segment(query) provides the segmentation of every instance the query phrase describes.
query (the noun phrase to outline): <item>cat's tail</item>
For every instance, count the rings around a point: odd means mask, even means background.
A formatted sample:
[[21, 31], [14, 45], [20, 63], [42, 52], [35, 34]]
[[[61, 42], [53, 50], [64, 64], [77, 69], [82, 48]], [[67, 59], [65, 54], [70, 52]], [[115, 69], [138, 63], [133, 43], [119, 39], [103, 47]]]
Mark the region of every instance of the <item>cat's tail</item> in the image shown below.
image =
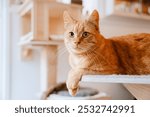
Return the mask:
[[66, 83], [64, 82], [62, 83], [60, 83], [49, 87], [47, 91], [44, 92], [41, 98], [42, 100], [46, 100], [49, 96], [50, 94], [55, 93], [56, 93], [61, 90], [67, 90]]

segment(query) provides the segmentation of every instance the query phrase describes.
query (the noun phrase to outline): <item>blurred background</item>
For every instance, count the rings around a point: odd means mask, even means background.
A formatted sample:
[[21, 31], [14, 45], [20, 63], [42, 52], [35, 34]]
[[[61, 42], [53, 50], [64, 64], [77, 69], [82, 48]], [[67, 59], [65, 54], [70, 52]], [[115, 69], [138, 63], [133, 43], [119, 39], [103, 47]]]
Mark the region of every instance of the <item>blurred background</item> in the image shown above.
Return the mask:
[[[63, 32], [64, 32], [62, 15], [64, 10], [68, 10], [72, 16], [78, 19], [81, 17], [88, 17], [91, 12], [95, 9], [99, 10], [100, 17], [100, 31], [105, 37], [109, 37], [114, 36], [132, 33], [146, 32], [150, 33], [150, 0], [1, 0], [0, 3], [0, 99], [40, 99], [42, 93], [48, 89], [51, 86], [60, 82], [64, 82], [67, 78], [67, 74], [70, 68], [68, 61], [68, 53], [65, 48], [63, 42]], [[100, 91], [107, 93], [113, 99], [135, 99], [123, 84], [105, 83], [99, 83], [81, 82], [81, 85], [91, 87]]]

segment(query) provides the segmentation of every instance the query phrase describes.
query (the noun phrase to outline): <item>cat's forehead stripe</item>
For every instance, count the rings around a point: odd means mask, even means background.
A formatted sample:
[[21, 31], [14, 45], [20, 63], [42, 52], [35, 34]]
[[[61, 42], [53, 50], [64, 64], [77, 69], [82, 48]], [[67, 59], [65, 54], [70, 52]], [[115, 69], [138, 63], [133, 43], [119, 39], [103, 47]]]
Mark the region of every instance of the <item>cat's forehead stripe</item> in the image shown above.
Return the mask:
[[84, 30], [84, 27], [82, 23], [77, 23], [74, 28], [74, 31], [79, 34], [81, 32]]

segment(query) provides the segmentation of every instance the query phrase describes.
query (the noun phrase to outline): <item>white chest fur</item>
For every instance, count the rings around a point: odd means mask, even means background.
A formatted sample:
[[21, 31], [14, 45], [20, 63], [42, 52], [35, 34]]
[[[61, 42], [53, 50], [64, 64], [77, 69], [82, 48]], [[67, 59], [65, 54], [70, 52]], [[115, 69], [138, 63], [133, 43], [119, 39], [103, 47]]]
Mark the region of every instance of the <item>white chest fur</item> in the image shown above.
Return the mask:
[[71, 56], [70, 57], [70, 63], [72, 68], [83, 68], [87, 67], [86, 64], [87, 61], [85, 57]]

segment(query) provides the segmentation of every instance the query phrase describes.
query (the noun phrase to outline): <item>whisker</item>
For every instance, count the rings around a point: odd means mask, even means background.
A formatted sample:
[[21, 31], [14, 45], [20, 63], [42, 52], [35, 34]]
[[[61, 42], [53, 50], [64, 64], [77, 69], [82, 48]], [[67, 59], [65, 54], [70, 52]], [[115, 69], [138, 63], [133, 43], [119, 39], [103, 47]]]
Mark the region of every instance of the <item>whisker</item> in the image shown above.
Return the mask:
[[59, 57], [60, 56], [64, 55], [67, 51], [67, 50], [62, 51], [64, 52], [59, 53]]
[[64, 48], [58, 51], [59, 55], [62, 55], [67, 52], [66, 48]]
[[59, 47], [56, 51], [55, 59], [56, 58], [59, 56], [60, 56], [64, 55], [67, 51], [65, 47], [66, 46], [61, 46], [63, 47]]

